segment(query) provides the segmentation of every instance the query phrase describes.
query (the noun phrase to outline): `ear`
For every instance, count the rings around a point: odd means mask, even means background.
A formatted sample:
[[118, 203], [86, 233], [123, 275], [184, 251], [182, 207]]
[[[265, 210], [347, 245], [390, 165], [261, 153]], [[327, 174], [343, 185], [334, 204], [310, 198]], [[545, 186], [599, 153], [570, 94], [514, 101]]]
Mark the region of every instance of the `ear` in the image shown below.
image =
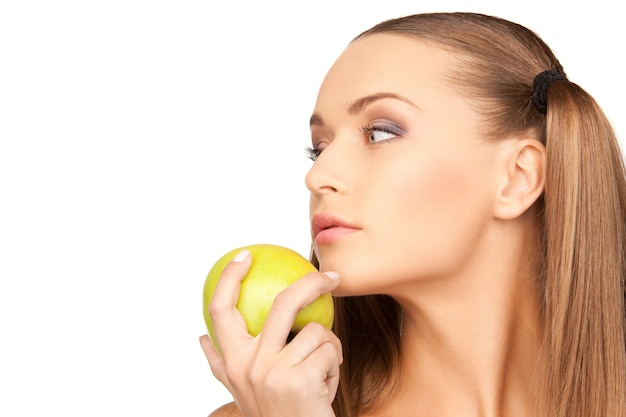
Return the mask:
[[499, 219], [508, 220], [516, 218], [523, 214], [540, 196], [544, 192], [545, 177], [546, 151], [544, 145], [535, 139], [523, 139], [515, 141], [504, 156], [505, 160], [503, 165], [502, 180], [497, 191], [494, 207], [494, 216]]

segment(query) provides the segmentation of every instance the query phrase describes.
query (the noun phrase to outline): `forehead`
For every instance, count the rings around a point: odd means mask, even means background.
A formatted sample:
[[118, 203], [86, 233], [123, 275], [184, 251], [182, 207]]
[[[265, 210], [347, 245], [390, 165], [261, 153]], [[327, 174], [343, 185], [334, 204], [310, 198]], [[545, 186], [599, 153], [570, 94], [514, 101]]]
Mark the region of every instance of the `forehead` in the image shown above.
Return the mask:
[[454, 64], [454, 58], [451, 53], [427, 41], [403, 35], [383, 33], [367, 36], [351, 43], [342, 53], [327, 74], [321, 86], [319, 99], [336, 96], [340, 94], [356, 97], [382, 91], [396, 92], [406, 96], [433, 88], [440, 88], [450, 84], [444, 79]]

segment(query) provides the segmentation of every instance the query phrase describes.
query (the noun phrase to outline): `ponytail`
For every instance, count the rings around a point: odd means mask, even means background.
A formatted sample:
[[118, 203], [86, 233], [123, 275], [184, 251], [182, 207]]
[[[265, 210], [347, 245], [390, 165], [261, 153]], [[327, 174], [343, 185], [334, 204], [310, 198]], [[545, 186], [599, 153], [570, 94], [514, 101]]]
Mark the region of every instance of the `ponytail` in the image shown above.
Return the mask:
[[577, 85], [564, 80], [553, 81], [548, 91], [545, 139], [547, 151], [547, 174], [545, 191], [544, 238], [546, 254], [544, 358], [548, 374], [542, 389], [545, 404], [553, 404], [547, 414], [556, 417], [623, 416], [626, 409], [626, 352], [624, 318], [625, 313], [626, 241], [626, 175], [618, 142], [608, 121], [595, 101]]

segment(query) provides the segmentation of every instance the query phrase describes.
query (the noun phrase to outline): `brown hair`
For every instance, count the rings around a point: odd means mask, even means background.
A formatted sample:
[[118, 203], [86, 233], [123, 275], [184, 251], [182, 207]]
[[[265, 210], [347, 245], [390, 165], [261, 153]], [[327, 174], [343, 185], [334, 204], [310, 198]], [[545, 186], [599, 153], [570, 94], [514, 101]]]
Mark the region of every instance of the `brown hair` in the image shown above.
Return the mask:
[[[549, 48], [537, 35], [523, 26], [495, 17], [471, 13], [433, 13], [408, 16], [383, 22], [359, 35], [355, 40], [379, 33], [392, 33], [421, 39], [453, 52], [462, 65], [450, 69], [449, 79], [474, 103], [484, 117], [484, 134], [493, 139], [520, 132], [534, 131], [547, 148], [547, 174], [544, 194], [538, 203], [541, 207], [542, 244], [537, 248], [544, 268], [538, 274], [543, 292], [541, 298], [544, 329], [538, 415], [546, 417], [614, 417], [626, 415], [625, 281], [626, 277], [626, 175], [619, 145], [611, 126], [595, 101], [579, 86], [566, 80], [553, 81], [547, 93], [547, 115], [537, 110], [532, 101], [534, 76], [545, 70], [563, 71], [562, 67]], [[338, 417], [352, 417], [381, 405], [383, 388], [393, 386], [399, 368], [401, 311], [397, 303], [387, 295], [336, 298], [336, 321], [334, 329], [344, 345], [344, 360], [337, 397], [333, 405]]]

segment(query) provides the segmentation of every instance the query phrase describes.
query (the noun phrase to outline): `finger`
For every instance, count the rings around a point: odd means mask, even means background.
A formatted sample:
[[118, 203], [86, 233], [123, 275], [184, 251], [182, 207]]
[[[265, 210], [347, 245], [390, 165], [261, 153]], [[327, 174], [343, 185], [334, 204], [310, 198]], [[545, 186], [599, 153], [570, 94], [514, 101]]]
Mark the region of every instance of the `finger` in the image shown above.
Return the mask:
[[259, 355], [272, 355], [279, 351], [284, 347], [298, 312], [306, 306], [316, 300], [320, 296], [331, 291], [337, 287], [339, 283], [337, 275], [332, 273], [327, 275], [323, 273], [315, 272], [306, 275], [302, 278], [292, 284], [276, 296], [267, 318], [260, 336], [260, 350]]
[[213, 345], [213, 344], [207, 335], [202, 335], [199, 340], [203, 351], [209, 363], [211, 371], [216, 378], [221, 382], [230, 390], [228, 383], [228, 379], [225, 370], [224, 361], [221, 355], [217, 351]]
[[252, 263], [252, 259], [249, 250], [243, 250], [237, 254], [233, 260], [226, 265], [218, 281], [210, 303], [208, 307], [216, 337], [220, 349], [223, 354], [226, 346], [238, 337], [249, 336], [244, 320], [236, 306], [239, 296], [241, 282], [246, 275]]
[[333, 363], [331, 368], [327, 374], [327, 378], [325, 382], [327, 387], [329, 400], [331, 403], [333, 402], [337, 392], [340, 376], [340, 367], [342, 360], [339, 356], [336, 361]]
[[320, 395], [327, 395], [330, 402], [332, 402], [336, 394], [339, 380], [339, 353], [332, 343], [324, 343], [309, 355], [306, 360], [301, 363], [297, 368], [298, 374], [305, 378], [310, 378], [308, 383], [313, 387], [317, 386], [320, 387]]
[[238, 253], [224, 268], [216, 285], [211, 303], [214, 309], [224, 308], [224, 310], [228, 310], [234, 307], [238, 301], [240, 286], [251, 265], [252, 258], [249, 250], [245, 249]]
[[324, 344], [329, 343], [334, 347], [337, 354], [339, 364], [343, 363], [342, 350], [342, 346], [340, 341], [334, 333], [320, 324], [312, 322], [306, 325], [284, 349], [282, 354], [286, 361], [292, 366], [296, 366], [307, 359], [314, 351]]

